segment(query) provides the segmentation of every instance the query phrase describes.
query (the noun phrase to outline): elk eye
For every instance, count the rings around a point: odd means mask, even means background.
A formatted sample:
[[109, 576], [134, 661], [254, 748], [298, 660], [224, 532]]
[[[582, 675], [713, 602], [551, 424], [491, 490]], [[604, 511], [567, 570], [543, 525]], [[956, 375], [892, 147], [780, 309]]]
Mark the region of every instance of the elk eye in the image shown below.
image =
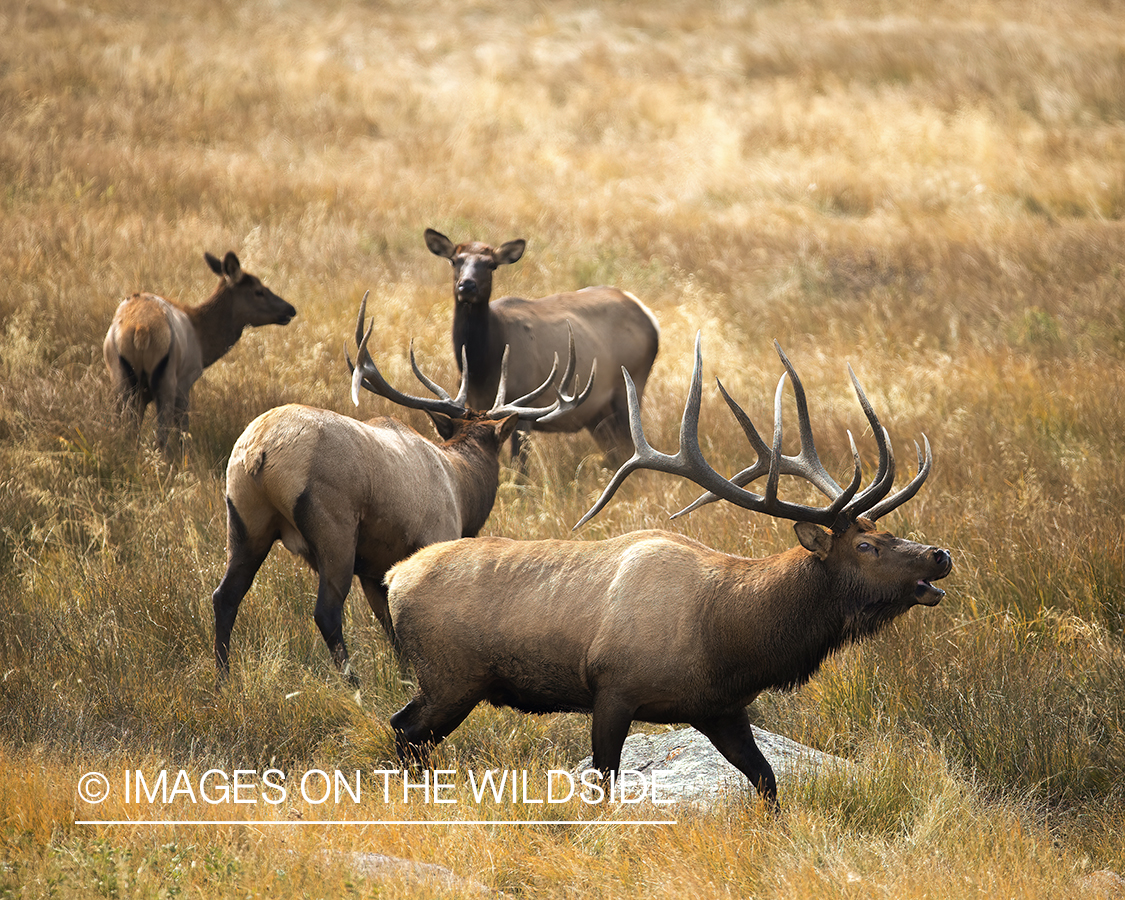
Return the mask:
[[869, 543], [865, 541], [861, 542], [857, 545], [857, 550], [861, 552], [870, 552], [875, 550], [874, 546]]

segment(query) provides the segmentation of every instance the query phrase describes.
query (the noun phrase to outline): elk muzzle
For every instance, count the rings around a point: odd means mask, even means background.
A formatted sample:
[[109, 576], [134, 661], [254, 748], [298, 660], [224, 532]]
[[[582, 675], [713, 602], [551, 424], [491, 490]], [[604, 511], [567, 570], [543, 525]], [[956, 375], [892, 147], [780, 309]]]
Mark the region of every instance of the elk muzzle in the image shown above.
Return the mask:
[[473, 302], [477, 295], [477, 285], [475, 281], [471, 279], [464, 279], [457, 282], [455, 288], [458, 302]]
[[273, 316], [272, 323], [283, 326], [288, 324], [297, 314], [295, 307], [276, 294], [271, 293], [269, 298], [270, 300], [270, 311]]
[[941, 548], [930, 548], [927, 552], [927, 556], [933, 567], [934, 574], [926, 578], [921, 578], [916, 582], [915, 591], [915, 599], [920, 604], [928, 606], [936, 606], [945, 595], [945, 591], [933, 585], [932, 581], [940, 580], [950, 573], [952, 566], [951, 556], [948, 550]]

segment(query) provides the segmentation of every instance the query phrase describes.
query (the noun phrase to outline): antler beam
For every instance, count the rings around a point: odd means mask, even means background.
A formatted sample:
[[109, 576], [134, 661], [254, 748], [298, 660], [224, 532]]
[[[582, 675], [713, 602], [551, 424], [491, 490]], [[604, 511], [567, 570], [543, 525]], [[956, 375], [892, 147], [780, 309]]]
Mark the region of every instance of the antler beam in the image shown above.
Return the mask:
[[[453, 397], [423, 373], [417, 363], [411, 341], [410, 356], [412, 370], [421, 383], [435, 394], [435, 398], [420, 397], [403, 393], [390, 385], [379, 371], [366, 347], [375, 326], [373, 321], [364, 331], [366, 303], [369, 292], [365, 292], [359, 308], [356, 327], [357, 360], [354, 364], [345, 346], [345, 354], [352, 376], [352, 401], [358, 407], [360, 386], [404, 407], [443, 414], [455, 418], [463, 418], [469, 411], [467, 404], [469, 376], [466, 351], [462, 348], [461, 382], [457, 395]], [[586, 386], [581, 392], [577, 392], [576, 355], [573, 334], [568, 321], [569, 347], [568, 362], [560, 382], [561, 387], [555, 387], [556, 401], [551, 405], [539, 407], [529, 405], [553, 387], [558, 368], [557, 353], [549, 374], [542, 384], [518, 399], [506, 402], [507, 382], [508, 347], [504, 352], [496, 400], [491, 409], [480, 412], [488, 418], [499, 419], [514, 415], [525, 421], [548, 422], [571, 411], [587, 399], [591, 393], [596, 373], [595, 359]], [[566, 394], [566, 386], [573, 378], [573, 388]]]
[[[628, 390], [630, 427], [635, 449], [633, 456], [618, 470], [600, 498], [574, 528], [586, 523], [606, 505], [629, 474], [641, 468], [679, 475], [706, 489], [706, 493], [673, 517], [681, 515], [721, 498], [747, 509], [790, 520], [812, 522], [840, 531], [861, 515], [876, 519], [913, 497], [933, 467], [929, 440], [923, 435], [925, 454], [918, 448], [918, 473], [906, 487], [888, 497], [895, 475], [894, 457], [886, 430], [882, 427], [850, 365], [849, 373], [858, 398], [875, 436], [881, 457], [874, 481], [862, 492], [857, 493], [862, 477], [860, 458], [852, 434], [848, 433], [854, 464], [853, 477], [847, 487], [841, 487], [824, 468], [816, 451], [804, 388], [792, 364], [775, 340], [775, 347], [786, 370], [779, 380], [775, 396], [775, 419], [772, 446], [766, 444], [748, 416], [719, 382], [719, 389], [757, 457], [755, 463], [728, 480], [716, 472], [704, 458], [698, 442], [698, 423], [701, 401], [701, 337], [697, 333], [692, 380], [680, 428], [680, 450], [673, 456], [655, 451], [645, 439], [631, 379], [624, 373]], [[797, 408], [801, 450], [794, 457], [782, 454], [782, 402], [786, 378], [792, 379]], [[810, 482], [831, 501], [827, 506], [817, 507], [781, 500], [778, 495], [780, 475], [792, 475]], [[763, 495], [745, 489], [746, 485], [764, 476], [767, 480]]]

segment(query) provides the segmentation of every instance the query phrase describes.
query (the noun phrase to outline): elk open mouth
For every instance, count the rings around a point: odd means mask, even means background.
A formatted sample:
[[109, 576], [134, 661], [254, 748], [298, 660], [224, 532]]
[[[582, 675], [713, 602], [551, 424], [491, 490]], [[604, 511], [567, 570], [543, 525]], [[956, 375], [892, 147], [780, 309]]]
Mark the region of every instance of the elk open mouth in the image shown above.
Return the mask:
[[935, 586], [929, 581], [920, 578], [915, 585], [915, 598], [917, 602], [923, 605], [932, 606], [936, 605], [945, 595], [945, 591]]

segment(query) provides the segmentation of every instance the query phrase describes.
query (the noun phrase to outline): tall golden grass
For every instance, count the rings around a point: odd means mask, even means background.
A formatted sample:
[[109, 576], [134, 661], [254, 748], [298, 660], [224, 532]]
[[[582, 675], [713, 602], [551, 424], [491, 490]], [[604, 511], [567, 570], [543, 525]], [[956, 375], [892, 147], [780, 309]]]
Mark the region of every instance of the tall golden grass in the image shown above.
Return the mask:
[[[225, 2], [164, 7], [127, 1], [0, 3], [0, 580], [7, 616], [0, 638], [0, 889], [22, 896], [470, 894], [397, 875], [378, 888], [345, 866], [346, 852], [375, 851], [441, 865], [494, 889], [535, 896], [943, 897], [1076, 895], [1098, 889], [1097, 870], [1125, 871], [1125, 545], [1125, 364], [1125, 31], [1114, 3], [686, 2], [642, 4]], [[139, 816], [117, 795], [98, 808], [77, 799], [78, 777], [88, 771], [377, 769], [396, 766], [387, 718], [410, 694], [363, 602], [352, 597], [346, 629], [365, 691], [360, 709], [335, 674], [311, 618], [315, 578], [279, 549], [266, 564], [234, 627], [234, 684], [214, 689], [210, 595], [224, 570], [224, 462], [237, 435], [258, 412], [291, 400], [365, 416], [390, 412], [429, 434], [426, 420], [366, 396], [354, 412], [342, 353], [362, 291], [371, 288], [380, 366], [398, 384], [409, 385], [408, 340], [441, 381], [451, 382], [449, 271], [421, 243], [427, 225], [460, 239], [528, 239], [526, 258], [497, 274], [499, 292], [532, 296], [604, 282], [638, 293], [662, 321], [662, 349], [646, 395], [645, 430], [661, 450], [674, 446], [695, 331], [702, 330], [705, 364], [761, 424], [770, 421], [777, 337], [803, 374], [824, 459], [845, 470], [850, 427], [870, 464], [875, 450], [845, 376], [851, 361], [907, 463], [919, 431], [933, 440], [936, 468], [923, 492], [886, 522], [893, 530], [953, 549], [948, 598], [834, 660], [802, 691], [764, 696], [753, 709], [757, 723], [855, 761], [855, 778], [821, 776], [782, 786], [783, 817], [766, 816], [748, 794], [707, 810], [677, 809], [678, 825], [330, 826], [301, 824], [324, 811], [292, 802], [252, 812], [269, 825], [86, 827], [75, 820]], [[195, 387], [189, 464], [171, 471], [150, 446], [151, 422], [139, 446], [115, 422], [99, 346], [118, 300], [141, 288], [195, 303], [213, 287], [201, 253], [231, 250], [299, 310], [290, 326], [253, 331]], [[527, 479], [506, 471], [488, 533], [564, 537], [610, 478], [587, 435], [537, 437]], [[677, 528], [721, 549], [761, 555], [793, 545], [788, 525], [716, 505], [670, 524], [666, 514], [693, 498], [691, 487], [651, 473], [635, 477], [577, 540], [651, 526]], [[441, 749], [439, 762], [454, 768], [565, 769], [588, 750], [586, 719], [478, 709]], [[736, 472], [747, 455], [716, 392], [708, 386], [700, 429], [719, 470]], [[351, 818], [424, 820], [437, 810], [365, 796]], [[186, 820], [199, 812], [174, 803], [143, 812]], [[487, 810], [494, 818], [527, 817], [528, 807], [511, 803]]]

